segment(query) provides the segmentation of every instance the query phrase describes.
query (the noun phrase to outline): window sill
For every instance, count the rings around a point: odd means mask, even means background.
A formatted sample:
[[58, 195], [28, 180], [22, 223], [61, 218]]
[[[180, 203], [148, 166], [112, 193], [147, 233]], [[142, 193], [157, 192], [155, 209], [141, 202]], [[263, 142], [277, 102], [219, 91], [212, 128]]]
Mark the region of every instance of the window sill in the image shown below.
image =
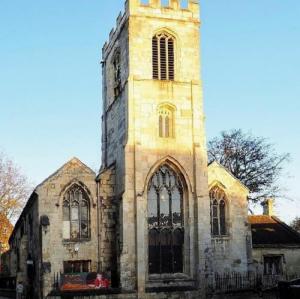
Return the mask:
[[184, 292], [191, 291], [195, 291], [198, 289], [194, 286], [165, 286], [161, 287], [146, 287], [146, 293], [156, 293], [169, 292], [167, 293], [174, 292]]
[[84, 239], [65, 239], [63, 240], [63, 244], [70, 244], [79, 243], [83, 243], [90, 242], [91, 240], [91, 238], [88, 238]]
[[224, 235], [220, 236], [213, 236], [211, 237], [213, 241], [214, 240], [229, 240], [230, 239], [230, 235]]
[[149, 275], [149, 278], [146, 284], [146, 292], [156, 292], [175, 291], [179, 291], [190, 290], [195, 288], [195, 281], [191, 279], [188, 275], [180, 273], [175, 273], [177, 274], [166, 274], [158, 275], [160, 274], [154, 275], [156, 274]]
[[149, 274], [149, 278], [148, 276], [149, 281], [156, 281], [173, 280], [187, 280], [191, 278], [187, 275], [183, 273], [171, 273], [169, 274]]
[[175, 79], [163, 79], [153, 78], [151, 79], [157, 82], [161, 82], [168, 83], [175, 82]]
[[169, 137], [165, 137], [159, 136], [159, 138], [158, 136], [159, 140], [166, 141], [175, 141], [176, 140], [175, 136]]

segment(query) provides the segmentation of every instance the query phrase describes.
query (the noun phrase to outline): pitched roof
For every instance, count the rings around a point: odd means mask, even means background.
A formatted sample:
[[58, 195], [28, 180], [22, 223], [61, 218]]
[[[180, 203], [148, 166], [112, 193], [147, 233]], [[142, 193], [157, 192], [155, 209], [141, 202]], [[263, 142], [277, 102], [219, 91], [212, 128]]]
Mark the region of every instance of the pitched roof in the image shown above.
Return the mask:
[[55, 176], [66, 168], [71, 165], [77, 165], [81, 167], [92, 174], [96, 176], [96, 173], [89, 167], [76, 157], [74, 157], [71, 159], [62, 166], [57, 170], [49, 176], [36, 187], [35, 190], [41, 186], [49, 180]]
[[217, 161], [215, 160], [213, 161], [208, 164], [208, 168], [219, 167], [217, 168], [222, 169], [231, 177], [246, 191], [249, 192], [249, 188], [237, 178], [233, 175], [231, 171]]
[[89, 167], [76, 157], [74, 157], [71, 159], [49, 176], [42, 182], [38, 185], [35, 188], [30, 196], [17, 221], [14, 228], [9, 240], [10, 243], [13, 237], [13, 236], [19, 227], [22, 222], [23, 217], [27, 212], [38, 197], [37, 192], [38, 188], [42, 186], [44, 184], [49, 180], [54, 177], [62, 171], [69, 166], [76, 165], [83, 168], [84, 169], [88, 172], [92, 174], [96, 177], [96, 173]]
[[295, 246], [300, 247], [300, 234], [298, 233], [289, 226], [276, 217], [275, 216], [259, 215], [248, 216], [249, 223], [251, 224], [252, 235], [252, 239], [253, 247], [284, 247]]

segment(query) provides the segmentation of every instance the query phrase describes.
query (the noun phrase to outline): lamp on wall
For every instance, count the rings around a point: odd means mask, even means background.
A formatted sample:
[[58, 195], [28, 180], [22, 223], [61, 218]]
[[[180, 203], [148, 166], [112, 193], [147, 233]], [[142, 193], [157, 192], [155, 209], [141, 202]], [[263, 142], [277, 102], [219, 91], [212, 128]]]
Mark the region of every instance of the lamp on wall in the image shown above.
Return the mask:
[[74, 250], [76, 254], [77, 253], [79, 252], [79, 248], [80, 248], [79, 244], [76, 243], [74, 246]]
[[44, 232], [45, 232], [45, 235], [48, 231], [48, 227], [50, 226], [50, 221], [48, 216], [47, 215], [43, 215], [42, 217], [41, 215], [40, 222], [40, 223]]

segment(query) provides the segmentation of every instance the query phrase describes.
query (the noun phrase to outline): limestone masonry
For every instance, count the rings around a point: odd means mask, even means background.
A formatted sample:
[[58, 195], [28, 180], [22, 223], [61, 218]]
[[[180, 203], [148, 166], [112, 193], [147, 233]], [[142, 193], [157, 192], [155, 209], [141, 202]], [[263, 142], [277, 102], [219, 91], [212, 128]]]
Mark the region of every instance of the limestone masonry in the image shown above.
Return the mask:
[[150, 0], [148, 4], [143, 4], [138, 0], [128, 0], [125, 4], [125, 13], [119, 15], [116, 24], [102, 50], [103, 109], [102, 124], [102, 165], [98, 175], [76, 158], [68, 162], [36, 188], [16, 225], [10, 240], [10, 274], [22, 280], [33, 293], [35, 298], [54, 298], [55, 278], [62, 273], [108, 272], [114, 289], [119, 290], [119, 295], [106, 295], [100, 298], [201, 298], [204, 291], [204, 281], [215, 273], [236, 272], [244, 273], [250, 270], [252, 265], [251, 242], [251, 232], [247, 214], [247, 203], [248, 189], [218, 163], [208, 165], [207, 156], [200, 54], [200, 14], [198, 1], [190, 0], [187, 7], [182, 7], [179, 0], [170, 0], [168, 6], [164, 6], [157, 0]]

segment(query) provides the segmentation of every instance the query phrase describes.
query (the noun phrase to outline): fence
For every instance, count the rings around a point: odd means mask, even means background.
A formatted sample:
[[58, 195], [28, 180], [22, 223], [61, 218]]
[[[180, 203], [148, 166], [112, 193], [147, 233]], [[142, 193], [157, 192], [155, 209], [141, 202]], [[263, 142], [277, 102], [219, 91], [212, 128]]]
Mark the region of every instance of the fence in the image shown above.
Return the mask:
[[206, 279], [206, 287], [208, 291], [215, 292], [223, 293], [230, 292], [236, 292], [246, 290], [264, 290], [273, 288], [277, 287], [280, 281], [289, 281], [293, 279], [300, 278], [300, 274], [284, 275], [264, 275], [251, 272], [247, 273], [237, 273], [234, 272], [230, 273], [215, 273], [208, 279]]
[[[300, 274], [270, 275], [264, 275], [257, 273], [253, 272], [243, 273], [231, 272], [229, 273], [215, 273], [207, 278], [204, 279], [203, 284], [206, 288], [207, 293], [227, 293], [245, 291], [264, 291], [273, 289], [278, 287], [278, 283], [284, 281], [290, 281], [294, 279], [300, 278]], [[121, 291], [118, 289], [111, 289], [91, 290], [85, 289], [81, 282], [78, 282], [78, 275], [75, 275], [73, 280], [69, 278], [70, 287], [70, 291], [73, 290], [74, 292], [89, 291], [89, 293], [100, 293], [107, 294], [118, 293]], [[64, 275], [59, 273], [56, 273], [53, 278], [53, 291], [60, 293]]]
[[0, 277], [0, 289], [15, 290], [16, 286], [16, 277]]

